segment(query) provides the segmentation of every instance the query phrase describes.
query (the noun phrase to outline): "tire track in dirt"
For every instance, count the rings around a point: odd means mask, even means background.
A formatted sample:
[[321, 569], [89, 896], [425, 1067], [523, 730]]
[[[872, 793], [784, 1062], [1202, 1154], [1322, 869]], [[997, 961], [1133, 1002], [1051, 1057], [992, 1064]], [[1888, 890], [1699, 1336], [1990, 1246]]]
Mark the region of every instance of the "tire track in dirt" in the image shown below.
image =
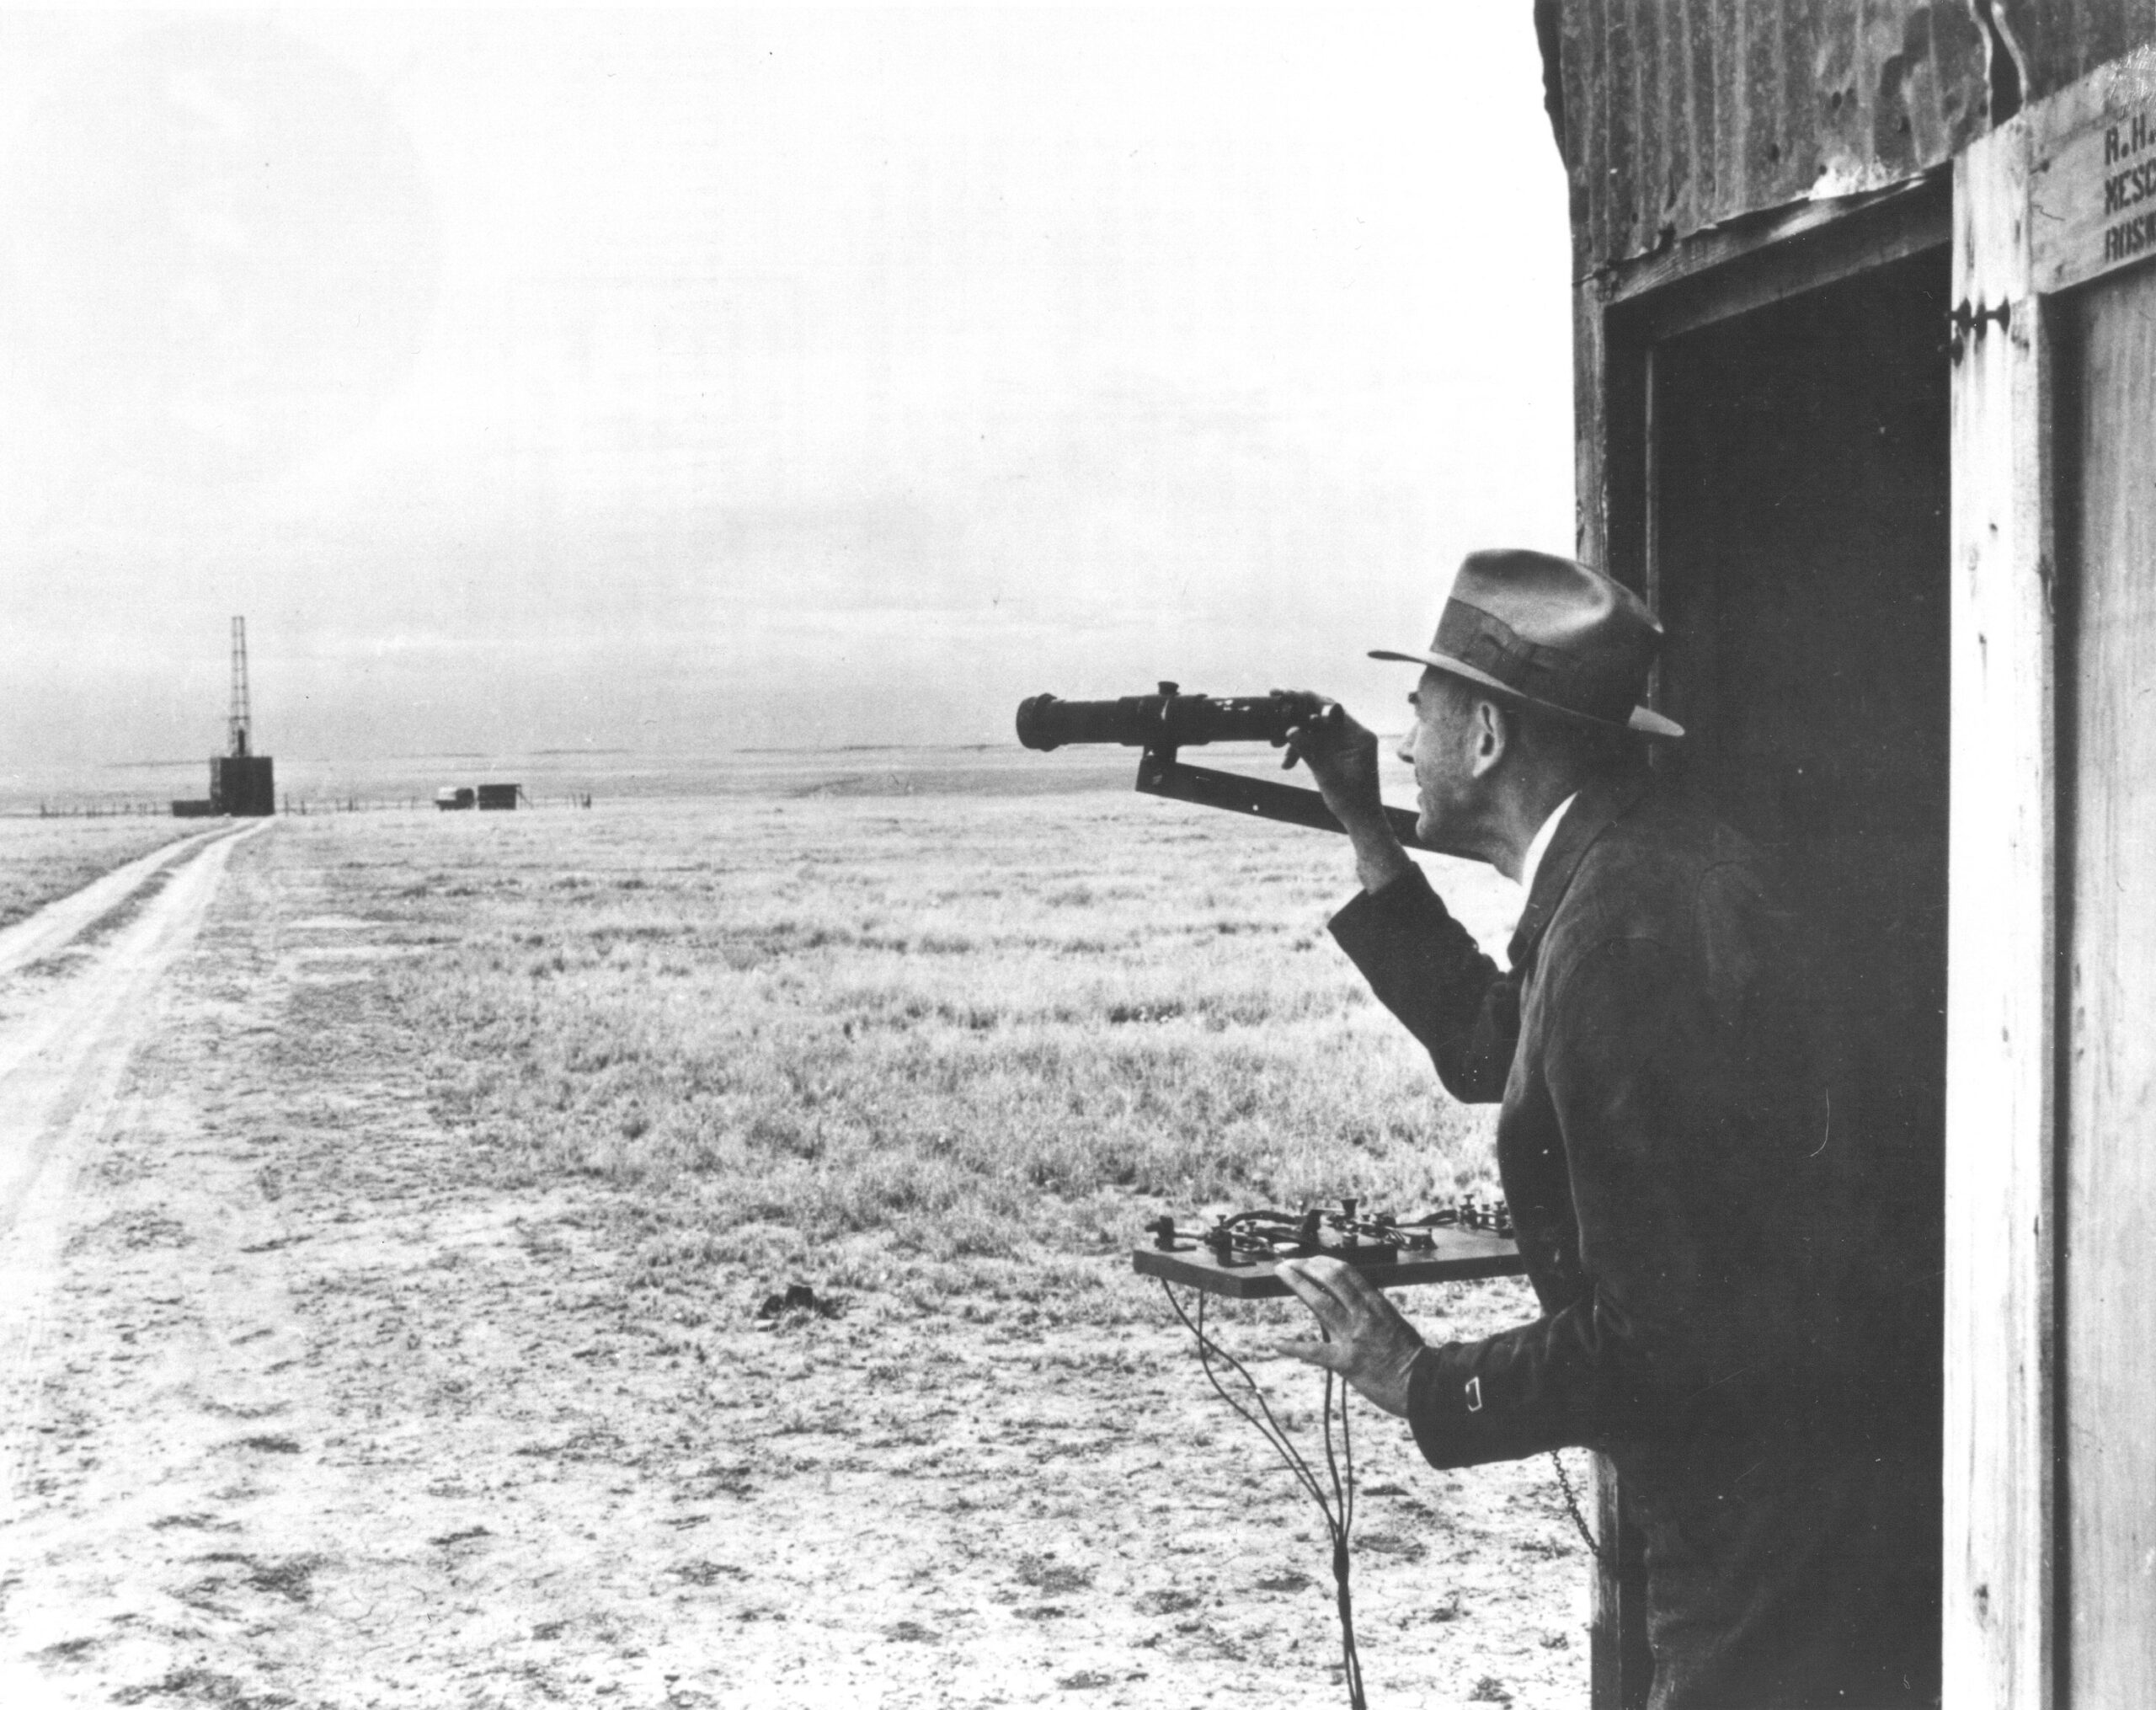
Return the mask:
[[221, 829], [169, 842], [115, 868], [66, 897], [59, 898], [22, 920], [0, 928], [0, 977], [5, 977], [67, 947], [77, 935], [122, 904], [152, 878], [185, 856], [190, 859], [210, 842], [233, 835], [228, 828]]
[[163, 1005], [55, 1214], [51, 1325], [11, 1377], [12, 1449], [0, 1508], [0, 1706], [13, 1710], [88, 1703], [325, 1707], [712, 1702], [679, 1686], [690, 1671], [714, 1668], [707, 1630], [669, 1633], [682, 1609], [716, 1597], [673, 1479], [643, 1476], [678, 1456], [679, 1365], [612, 1373], [621, 1260], [587, 1225], [584, 1192], [503, 1193], [469, 1176], [428, 1115], [414, 1061], [377, 976], [382, 964], [420, 947], [383, 940], [381, 922], [341, 911], [322, 846], [336, 834], [291, 827], [237, 860], [193, 954], [171, 970]]
[[[13, 1390], [31, 1368], [51, 1267], [59, 1248], [77, 1157], [108, 1119], [125, 1066], [151, 1023], [157, 986], [168, 969], [193, 943], [235, 846], [257, 831], [217, 835], [181, 847], [174, 876], [76, 971], [62, 975], [29, 1013], [0, 1031], [0, 1489], [6, 1488], [19, 1447], [24, 1410]], [[120, 868], [11, 929], [0, 949], [0, 975], [54, 954], [125, 904], [170, 865], [168, 848]]]

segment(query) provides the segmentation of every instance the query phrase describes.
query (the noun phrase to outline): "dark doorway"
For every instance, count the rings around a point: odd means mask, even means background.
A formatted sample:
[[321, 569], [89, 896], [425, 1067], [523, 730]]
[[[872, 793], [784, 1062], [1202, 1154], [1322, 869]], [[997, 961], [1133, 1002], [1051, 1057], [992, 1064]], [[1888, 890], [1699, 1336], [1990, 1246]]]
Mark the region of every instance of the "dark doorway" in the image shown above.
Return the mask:
[[1949, 685], [1949, 274], [1943, 250], [1881, 267], [1659, 344], [1652, 352], [1652, 592], [1669, 633], [1662, 684], [1663, 705], [1689, 732], [1677, 765], [1716, 810], [1776, 855], [1830, 937], [1864, 1070], [1866, 1125], [1892, 1165], [1894, 1226], [1916, 1253], [1942, 1247]]
[[[1856, 1054], [1865, 1130], [1880, 1162], [1882, 1228], [1903, 1264], [1906, 1318], [1924, 1393], [1936, 1395], [1942, 1374], [1951, 546], [1947, 253], [1925, 252], [1668, 339], [1651, 349], [1647, 580], [1668, 633], [1660, 687], [1662, 708], [1689, 729], [1672, 762], [1689, 788], [1775, 856], [1819, 927]], [[1936, 1526], [1918, 1574], [1937, 1573]]]

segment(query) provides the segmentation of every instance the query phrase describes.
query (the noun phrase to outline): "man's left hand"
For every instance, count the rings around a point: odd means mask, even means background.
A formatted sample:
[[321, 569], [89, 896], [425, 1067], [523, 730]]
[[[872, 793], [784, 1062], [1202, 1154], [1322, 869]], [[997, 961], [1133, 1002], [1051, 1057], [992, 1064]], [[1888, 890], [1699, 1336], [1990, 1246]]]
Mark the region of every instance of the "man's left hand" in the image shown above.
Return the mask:
[[1328, 1339], [1283, 1339], [1275, 1351], [1337, 1373], [1374, 1405], [1396, 1416], [1405, 1417], [1408, 1410], [1408, 1376], [1415, 1357], [1425, 1345], [1420, 1335], [1384, 1295], [1354, 1267], [1337, 1259], [1324, 1257], [1282, 1261], [1275, 1273], [1313, 1312]]

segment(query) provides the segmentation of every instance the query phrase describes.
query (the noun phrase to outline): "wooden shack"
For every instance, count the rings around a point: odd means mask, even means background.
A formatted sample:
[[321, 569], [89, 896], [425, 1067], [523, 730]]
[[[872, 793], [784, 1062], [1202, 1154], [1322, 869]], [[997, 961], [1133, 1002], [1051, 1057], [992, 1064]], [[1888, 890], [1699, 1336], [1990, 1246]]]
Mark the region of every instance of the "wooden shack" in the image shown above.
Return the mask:
[[[1941, 1650], [1946, 1705], [2089, 1709], [2156, 1703], [2156, 1293], [2137, 1274], [2156, 1211], [2156, 703], [2137, 671], [2156, 650], [2156, 0], [1538, 0], [1549, 108], [1571, 179], [1579, 552], [1645, 591], [1671, 632], [1657, 699], [1695, 734], [1679, 764], [1726, 811], [1807, 877], [1849, 972], [1845, 997], [1866, 1040], [1869, 1120], [1905, 1164], [1898, 1226], [1942, 1274]], [[1633, 1568], [1598, 1581], [1593, 1691], [1598, 1710], [1640, 1704], [1648, 1683]], [[1621, 1541], [1621, 1496], [1605, 1478], [1599, 1510]]]

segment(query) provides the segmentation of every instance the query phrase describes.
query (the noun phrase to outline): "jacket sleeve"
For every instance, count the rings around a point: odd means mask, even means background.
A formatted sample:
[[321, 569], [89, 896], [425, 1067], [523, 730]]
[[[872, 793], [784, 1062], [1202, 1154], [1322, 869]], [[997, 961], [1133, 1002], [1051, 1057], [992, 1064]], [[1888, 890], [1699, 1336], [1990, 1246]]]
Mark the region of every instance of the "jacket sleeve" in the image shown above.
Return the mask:
[[1428, 1051], [1443, 1084], [1455, 1098], [1470, 1103], [1501, 1101], [1518, 1035], [1518, 985], [1483, 954], [1471, 935], [1451, 916], [1417, 867], [1376, 891], [1359, 894], [1333, 917], [1329, 927], [1337, 941], [1367, 979], [1374, 994]]
[[1511, 1459], [1571, 1444], [1599, 1447], [1646, 1430], [1662, 1435], [1706, 1424], [1706, 1412], [1747, 1396], [1785, 1338], [1716, 1242], [1740, 1211], [1727, 1173], [1746, 1148], [1699, 1144], [1730, 1135], [1700, 1098], [1700, 1083], [1715, 1082], [1717, 1042], [1668, 951], [1650, 939], [1620, 939], [1601, 946], [1570, 971], [1549, 1018], [1553, 1037], [1534, 1092], [1561, 1143], [1577, 1221], [1580, 1264], [1593, 1287], [1578, 1301], [1495, 1337], [1425, 1349], [1410, 1372], [1409, 1419], [1422, 1452], [1441, 1467]]
[[1503, 1333], [1426, 1351], [1410, 1374], [1410, 1419], [1422, 1452], [1442, 1467], [1508, 1459], [1575, 1442], [1595, 1447], [1645, 1431], [1662, 1436], [1706, 1425], [1710, 1411], [1756, 1402], [1798, 1345], [1798, 1328], [1780, 1322], [1796, 1307], [1798, 1277], [1746, 1237], [1748, 1173], [1772, 1183], [1772, 1116], [1746, 1122], [1731, 1075], [1741, 1067], [1662, 943], [1620, 938], [1579, 960], [1557, 993], [1540, 1087], [1561, 1142], [1578, 1227], [1580, 1267], [1594, 1283], [1580, 1301]]

